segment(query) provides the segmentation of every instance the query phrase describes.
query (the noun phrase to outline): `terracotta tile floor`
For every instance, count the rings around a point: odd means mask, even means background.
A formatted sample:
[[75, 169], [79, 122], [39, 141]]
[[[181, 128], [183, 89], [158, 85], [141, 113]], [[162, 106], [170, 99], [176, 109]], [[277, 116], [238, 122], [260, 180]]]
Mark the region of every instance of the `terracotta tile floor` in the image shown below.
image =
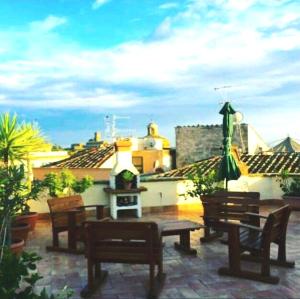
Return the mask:
[[[300, 212], [292, 212], [288, 228], [287, 245], [288, 258], [296, 261], [296, 266], [293, 270], [272, 266], [272, 273], [281, 277], [279, 285], [272, 285], [241, 279], [217, 275], [217, 271], [219, 267], [227, 264], [227, 247], [216, 241], [200, 245], [199, 238], [203, 233], [202, 229], [191, 233], [191, 246], [197, 249], [197, 256], [193, 257], [181, 254], [173, 248], [173, 242], [178, 238], [175, 236], [165, 237], [164, 260], [164, 270], [167, 276], [160, 298], [300, 298]], [[46, 253], [45, 248], [46, 244], [51, 244], [51, 230], [50, 223], [46, 221], [39, 221], [35, 231], [31, 233], [26, 250], [38, 252], [43, 258], [39, 263], [39, 271], [44, 277], [39, 283], [38, 289], [44, 287], [54, 292], [67, 284], [76, 292], [72, 298], [78, 299], [80, 290], [86, 283], [86, 262], [84, 256], [59, 253]], [[109, 274], [105, 283], [92, 298], [146, 298], [146, 285], [148, 281], [148, 267], [141, 265], [109, 264], [104, 264], [103, 267], [108, 270]], [[177, 213], [166, 213], [149, 214], [142, 219], [188, 219], [200, 222], [199, 212], [183, 212]], [[264, 215], [274, 207], [263, 208]], [[245, 266], [253, 267], [252, 263], [245, 263]]]

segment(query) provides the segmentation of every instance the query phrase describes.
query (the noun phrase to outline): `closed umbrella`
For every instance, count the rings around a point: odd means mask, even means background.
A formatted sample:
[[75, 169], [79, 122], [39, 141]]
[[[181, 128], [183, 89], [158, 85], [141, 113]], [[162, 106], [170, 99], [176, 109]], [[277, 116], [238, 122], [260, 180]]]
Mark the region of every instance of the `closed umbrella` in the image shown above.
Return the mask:
[[219, 113], [223, 115], [223, 156], [220, 165], [218, 175], [220, 180], [226, 179], [226, 191], [228, 188], [228, 180], [236, 180], [241, 176], [241, 172], [231, 152], [231, 143], [233, 132], [233, 116], [236, 112], [232, 107], [229, 102], [226, 102], [222, 108]]

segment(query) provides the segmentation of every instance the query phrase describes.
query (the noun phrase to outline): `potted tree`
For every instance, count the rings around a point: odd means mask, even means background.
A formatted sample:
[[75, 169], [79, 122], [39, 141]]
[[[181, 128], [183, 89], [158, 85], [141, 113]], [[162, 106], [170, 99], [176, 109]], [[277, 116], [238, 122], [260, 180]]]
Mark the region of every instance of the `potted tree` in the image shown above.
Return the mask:
[[127, 190], [131, 189], [132, 187], [133, 180], [135, 176], [131, 171], [127, 170], [126, 170], [122, 173], [122, 177], [123, 185], [124, 189]]
[[284, 193], [282, 197], [285, 203], [290, 205], [293, 210], [300, 210], [300, 177], [292, 177], [288, 171], [289, 170], [283, 170], [280, 174], [280, 176], [278, 180], [281, 188]]
[[209, 173], [205, 174], [202, 169], [197, 166], [196, 165], [194, 171], [192, 174], [188, 175], [188, 179], [192, 181], [193, 187], [189, 190], [188, 190], [187, 194], [192, 197], [198, 197], [200, 200], [204, 195], [204, 197], [207, 195], [211, 195], [217, 191], [224, 190], [224, 188], [220, 187], [221, 183], [215, 170], [210, 171]]
[[[30, 152], [43, 149], [47, 145], [38, 127], [30, 123], [20, 123], [18, 120], [17, 115], [12, 116], [8, 113], [6, 113], [1, 116], [0, 123], [0, 159], [5, 167], [21, 164], [28, 160], [28, 156]], [[23, 205], [19, 207], [22, 214], [15, 218], [17, 222], [25, 222], [30, 223], [31, 230], [33, 229], [37, 218], [37, 213], [29, 211], [29, 207], [26, 202], [23, 201]], [[30, 185], [29, 180], [28, 183]]]
[[[0, 170], [0, 211], [1, 229], [0, 234], [1, 246], [5, 245], [3, 244], [10, 245], [14, 239], [23, 239], [26, 241], [29, 230], [29, 225], [21, 225], [21, 229], [18, 230], [18, 225], [14, 224], [14, 218], [17, 214], [22, 208], [24, 203], [29, 199], [36, 199], [41, 188], [40, 185], [35, 185], [29, 190], [25, 176], [24, 166], [22, 165], [20, 166], [15, 166], [1, 167]], [[20, 241], [19, 243], [20, 247], [22, 245]]]

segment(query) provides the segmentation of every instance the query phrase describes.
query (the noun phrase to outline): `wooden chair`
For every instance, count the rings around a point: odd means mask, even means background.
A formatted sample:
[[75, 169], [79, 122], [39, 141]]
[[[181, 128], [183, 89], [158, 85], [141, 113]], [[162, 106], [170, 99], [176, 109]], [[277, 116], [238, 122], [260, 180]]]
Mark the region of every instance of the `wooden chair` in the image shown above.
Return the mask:
[[[239, 277], [268, 283], [277, 284], [279, 281], [279, 277], [273, 276], [270, 273], [270, 264], [286, 267], [294, 267], [295, 263], [286, 260], [286, 234], [288, 221], [291, 210], [288, 204], [270, 213], [267, 217], [260, 215], [250, 213], [250, 217], [258, 217], [266, 219], [263, 228], [243, 224], [223, 222], [228, 228], [229, 263], [229, 268], [219, 268], [219, 274]], [[241, 259], [249, 261], [261, 262], [261, 269], [260, 273], [243, 270], [241, 268]], [[272, 242], [278, 245], [278, 255], [277, 259], [270, 258], [270, 248]], [[243, 252], [248, 252], [251, 254], [246, 254]]]
[[[149, 277], [150, 279], [148, 296], [155, 299], [163, 284], [165, 276], [163, 273], [163, 260], [161, 232], [157, 224], [153, 222], [128, 222], [114, 221], [106, 222], [88, 221], [85, 226], [86, 230], [86, 252], [88, 275], [88, 284], [81, 292], [82, 297], [89, 297], [101, 283], [108, 272], [101, 271], [101, 263], [105, 262], [110, 263], [148, 264], [150, 272]], [[158, 265], [158, 274], [155, 279], [155, 265]]]
[[226, 226], [224, 226], [221, 220], [233, 220], [260, 227], [260, 219], [252, 217], [244, 213], [250, 212], [253, 213], [259, 213], [259, 209], [260, 193], [256, 192], [237, 192], [221, 191], [211, 195], [207, 195], [201, 196], [201, 199], [203, 207], [203, 220], [206, 227], [204, 231], [204, 237], [200, 238], [201, 242], [207, 242], [213, 240], [217, 237], [221, 236], [222, 232], [226, 231]]
[[[104, 209], [104, 205], [87, 205], [85, 207], [82, 198], [80, 195], [75, 195], [66, 197], [49, 199], [47, 202], [49, 207], [52, 224], [52, 246], [47, 246], [46, 249], [50, 251], [57, 251], [73, 253], [83, 253], [83, 251], [77, 251], [77, 242], [79, 241], [84, 242], [85, 239], [84, 234], [84, 229], [83, 224], [87, 219], [87, 212], [87, 208], [96, 208], [96, 219], [103, 219]], [[59, 247], [59, 233], [63, 232], [68, 231], [68, 243], [67, 248]]]

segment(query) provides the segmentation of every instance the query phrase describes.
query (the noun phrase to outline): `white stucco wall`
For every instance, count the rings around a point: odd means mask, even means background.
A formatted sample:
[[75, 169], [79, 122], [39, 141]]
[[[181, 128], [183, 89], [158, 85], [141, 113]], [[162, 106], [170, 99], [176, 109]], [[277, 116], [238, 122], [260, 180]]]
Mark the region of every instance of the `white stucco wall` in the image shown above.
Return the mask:
[[236, 181], [229, 181], [229, 190], [236, 191], [247, 191], [260, 192], [261, 198], [262, 199], [280, 199], [283, 194], [276, 177], [258, 176], [242, 176]]
[[[200, 202], [198, 198], [192, 198], [187, 195], [187, 191], [192, 187], [191, 182], [187, 180], [175, 180], [173, 181], [155, 181], [141, 182], [141, 186], [145, 187], [149, 190], [141, 193], [142, 207], [152, 207], [176, 205], [196, 204]], [[283, 194], [275, 177], [268, 177], [254, 176], [250, 177], [242, 176], [238, 181], [229, 181], [229, 190], [234, 191], [251, 191], [260, 192], [261, 196], [261, 199], [280, 199]], [[85, 205], [94, 204], [103, 204], [109, 206], [109, 197], [102, 189], [108, 185], [102, 183], [96, 183], [84, 193], [82, 195]], [[31, 210], [41, 213], [49, 213], [47, 202], [46, 202], [49, 196], [45, 195], [40, 196], [40, 201], [30, 202]]]
[[[164, 181], [162, 182], [156, 181], [154, 182], [143, 182], [140, 184], [148, 189], [147, 191], [141, 193], [142, 207], [149, 207], [166, 206], [191, 203], [200, 201], [198, 199], [186, 200], [184, 195], [186, 190], [186, 181]], [[82, 196], [86, 205], [99, 204], [103, 204], [109, 206], [109, 199], [108, 194], [103, 191], [103, 188], [109, 186], [105, 184], [101, 184], [97, 183], [90, 188], [82, 194]], [[48, 213], [49, 211], [47, 203], [47, 199], [50, 197], [46, 194], [42, 194], [39, 201], [30, 202], [31, 210], [41, 213]]]
[[108, 169], [112, 169], [114, 166], [116, 162], [116, 154], [114, 154], [104, 162], [100, 167], [101, 168]]

